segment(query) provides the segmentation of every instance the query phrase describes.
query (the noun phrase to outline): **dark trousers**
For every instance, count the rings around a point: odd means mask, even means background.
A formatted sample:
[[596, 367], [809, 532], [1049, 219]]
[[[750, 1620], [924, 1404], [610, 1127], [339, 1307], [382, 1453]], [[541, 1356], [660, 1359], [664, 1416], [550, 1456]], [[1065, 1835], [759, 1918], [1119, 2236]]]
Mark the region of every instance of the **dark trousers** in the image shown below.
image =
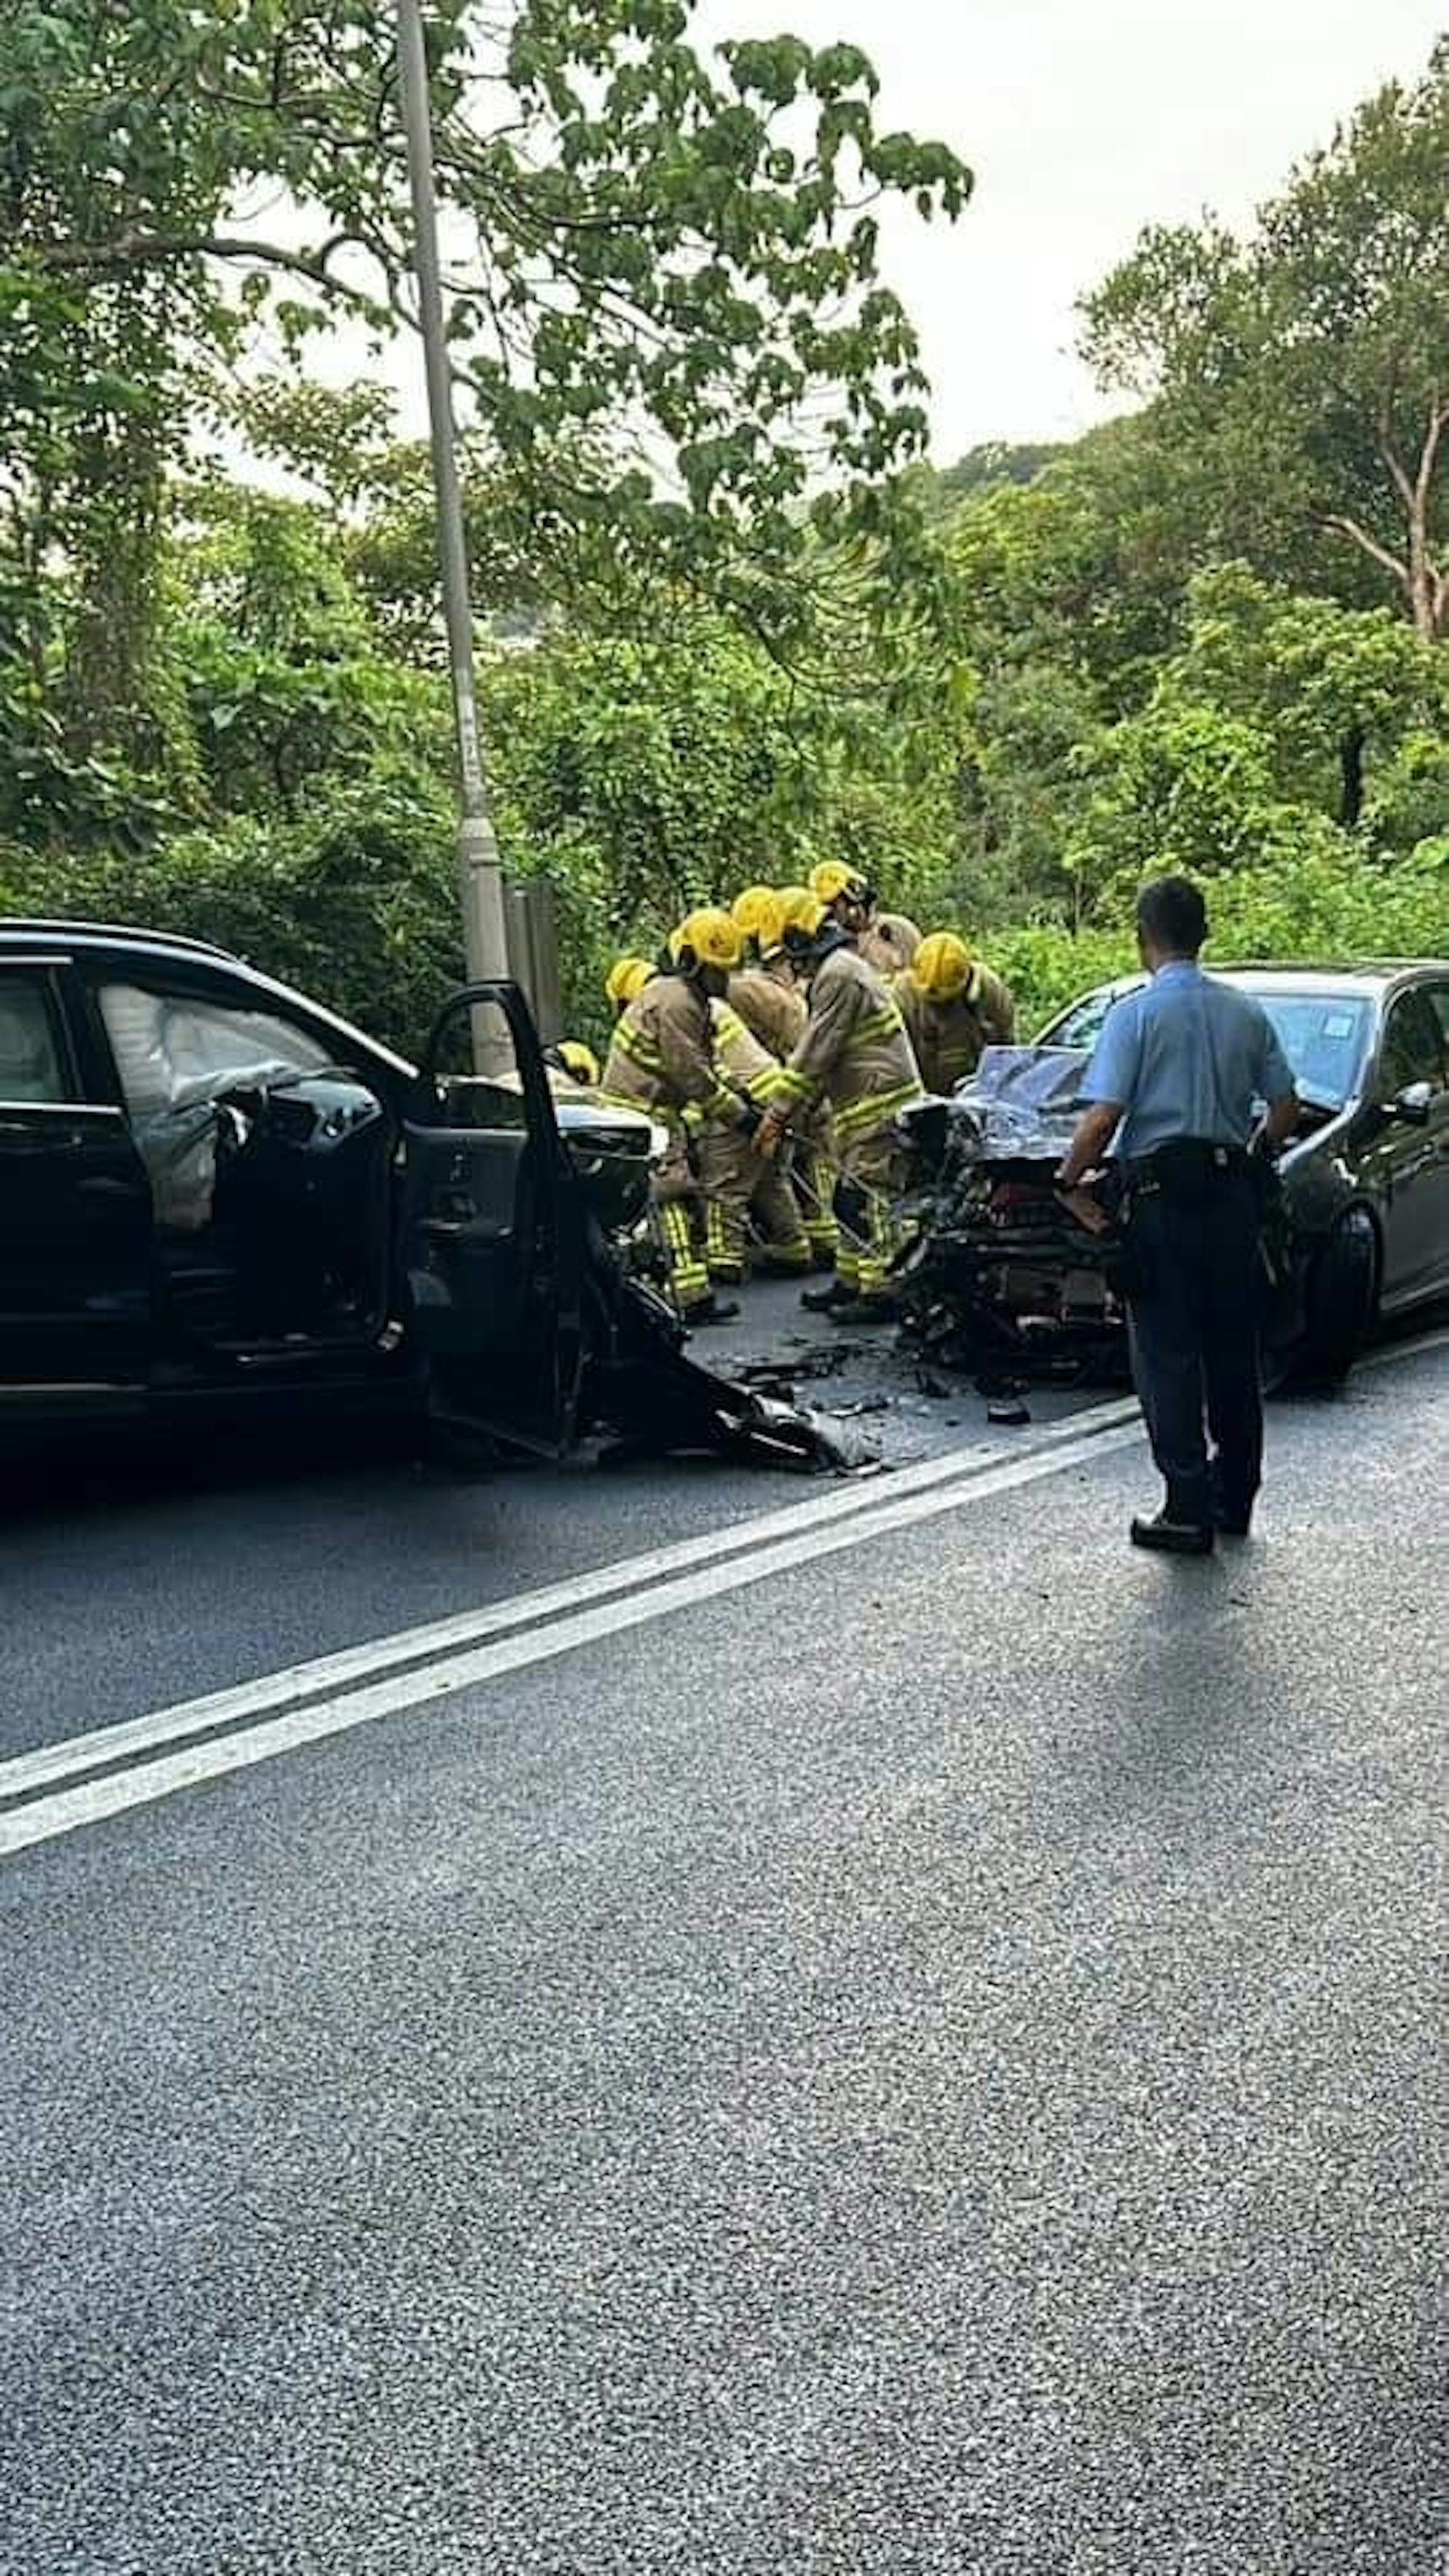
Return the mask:
[[1207, 1180], [1198, 1196], [1171, 1199], [1162, 1191], [1133, 1192], [1130, 1235], [1139, 1290], [1128, 1298], [1134, 1376], [1155, 1460], [1167, 1488], [1166, 1509], [1172, 1519], [1206, 1526], [1216, 1508], [1232, 1516], [1247, 1515], [1262, 1479], [1263, 1419], [1259, 1357], [1260, 1282], [1258, 1202], [1250, 1175], [1238, 1169]]

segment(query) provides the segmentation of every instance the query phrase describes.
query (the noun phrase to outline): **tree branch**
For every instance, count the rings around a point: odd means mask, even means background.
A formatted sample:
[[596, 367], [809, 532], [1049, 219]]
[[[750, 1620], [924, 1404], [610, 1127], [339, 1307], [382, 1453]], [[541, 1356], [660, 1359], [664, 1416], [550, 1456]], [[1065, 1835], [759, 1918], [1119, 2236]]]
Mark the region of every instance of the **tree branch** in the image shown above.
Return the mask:
[[1415, 505], [1421, 515], [1426, 514], [1444, 432], [1449, 426], [1449, 404], [1441, 400], [1437, 387], [1431, 401], [1427, 433], [1420, 460], [1415, 489]]
[[249, 262], [297, 277], [375, 320], [381, 308], [379, 297], [340, 278], [329, 264], [336, 251], [351, 244], [379, 260], [390, 283], [385, 309], [400, 321], [412, 320], [395, 296], [394, 283], [376, 244], [357, 231], [334, 234], [319, 252], [296, 251], [256, 237], [202, 232], [169, 236], [128, 230], [102, 241], [38, 244], [27, 248], [27, 255], [46, 269], [67, 273], [105, 272], [130, 267], [161, 266], [199, 256], [223, 262]]
[[1342, 536], [1355, 544], [1388, 572], [1408, 595], [1411, 590], [1410, 576], [1406, 564], [1380, 543], [1353, 518], [1342, 514], [1327, 514], [1318, 522], [1325, 531]]
[[1415, 501], [1415, 487], [1391, 435], [1387, 419], [1379, 423], [1376, 440], [1381, 458], [1406, 509], [1412, 511]]

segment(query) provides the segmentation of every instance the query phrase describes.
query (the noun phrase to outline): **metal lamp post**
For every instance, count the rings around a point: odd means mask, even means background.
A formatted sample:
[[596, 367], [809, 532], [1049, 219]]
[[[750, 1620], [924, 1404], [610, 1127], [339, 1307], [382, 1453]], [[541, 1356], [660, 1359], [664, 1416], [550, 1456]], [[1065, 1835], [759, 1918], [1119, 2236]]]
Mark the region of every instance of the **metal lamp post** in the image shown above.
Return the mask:
[[[498, 846], [491, 819], [481, 755], [474, 676], [473, 629], [464, 521], [456, 455], [452, 394], [439, 259], [431, 109], [424, 32], [419, 0], [397, 0], [397, 53], [413, 218], [413, 264], [425, 358], [444, 608], [452, 685], [460, 790], [458, 853], [465, 954], [469, 982], [504, 976], [508, 971], [504, 892]], [[480, 1073], [503, 1069], [481, 1059], [497, 1050], [474, 1026]]]

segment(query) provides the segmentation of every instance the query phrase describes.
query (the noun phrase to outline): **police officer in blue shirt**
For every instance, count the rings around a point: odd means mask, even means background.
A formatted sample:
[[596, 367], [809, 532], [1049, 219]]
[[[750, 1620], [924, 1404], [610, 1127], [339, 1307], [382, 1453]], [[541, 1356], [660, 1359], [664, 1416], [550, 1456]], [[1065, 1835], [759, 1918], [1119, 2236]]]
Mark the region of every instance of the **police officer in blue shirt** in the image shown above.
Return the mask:
[[1291, 1072], [1268, 1016], [1254, 999], [1204, 975], [1197, 960], [1209, 930], [1203, 895], [1187, 879], [1166, 876], [1142, 889], [1136, 911], [1139, 951], [1151, 981], [1111, 1006], [1082, 1088], [1091, 1106], [1080, 1121], [1057, 1178], [1068, 1189], [1099, 1164], [1112, 1141], [1125, 1185], [1129, 1324], [1135, 1381], [1166, 1497], [1159, 1515], [1131, 1522], [1133, 1544], [1179, 1554], [1210, 1554], [1217, 1531], [1245, 1537], [1261, 1477], [1263, 1425], [1259, 1362], [1261, 1196], [1251, 1156], [1273, 1154], [1293, 1130], [1298, 1108]]

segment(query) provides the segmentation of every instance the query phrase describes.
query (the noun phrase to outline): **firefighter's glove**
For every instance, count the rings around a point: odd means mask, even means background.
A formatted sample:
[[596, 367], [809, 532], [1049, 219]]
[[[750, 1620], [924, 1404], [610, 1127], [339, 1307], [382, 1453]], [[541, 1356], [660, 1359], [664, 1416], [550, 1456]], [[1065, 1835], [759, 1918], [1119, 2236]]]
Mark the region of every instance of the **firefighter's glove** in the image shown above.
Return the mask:
[[778, 1155], [788, 1136], [787, 1123], [771, 1108], [761, 1115], [753, 1136], [754, 1151], [763, 1159], [772, 1160]]

